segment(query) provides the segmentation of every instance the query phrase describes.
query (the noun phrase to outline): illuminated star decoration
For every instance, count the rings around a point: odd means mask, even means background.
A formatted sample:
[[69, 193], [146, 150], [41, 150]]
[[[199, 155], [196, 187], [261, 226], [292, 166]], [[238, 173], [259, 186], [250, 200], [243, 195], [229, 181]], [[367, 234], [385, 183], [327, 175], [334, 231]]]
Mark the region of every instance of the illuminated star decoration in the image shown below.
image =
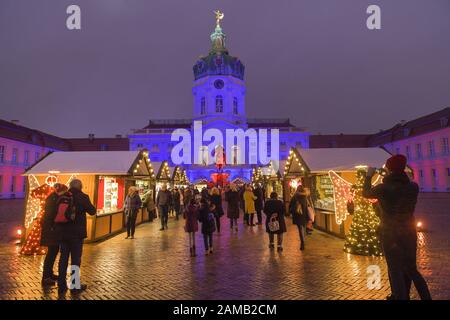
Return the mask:
[[333, 191], [335, 210], [335, 218], [338, 225], [345, 221], [349, 213], [347, 207], [347, 203], [353, 200], [352, 184], [344, 179], [340, 176], [334, 171], [329, 171], [329, 176], [332, 182], [333, 187]]

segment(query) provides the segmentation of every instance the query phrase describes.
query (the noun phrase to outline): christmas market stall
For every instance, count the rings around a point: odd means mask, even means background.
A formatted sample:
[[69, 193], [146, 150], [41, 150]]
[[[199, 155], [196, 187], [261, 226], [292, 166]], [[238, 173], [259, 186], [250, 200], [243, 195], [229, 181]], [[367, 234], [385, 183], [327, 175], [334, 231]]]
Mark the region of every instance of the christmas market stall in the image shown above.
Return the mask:
[[172, 177], [171, 179], [174, 187], [181, 188], [185, 188], [189, 186], [189, 184], [190, 184], [186, 174], [186, 170], [183, 167], [179, 166], [175, 166], [173, 169]]
[[161, 189], [163, 185], [167, 185], [167, 189], [172, 187], [172, 172], [167, 161], [162, 161], [164, 162], [154, 162], [153, 165], [154, 169], [156, 173], [156, 192], [157, 192]]
[[278, 164], [271, 160], [268, 165], [255, 167], [252, 174], [252, 184], [260, 184], [263, 188], [265, 192], [264, 197], [269, 199], [271, 192], [276, 192], [280, 198], [283, 196], [283, 184], [282, 173], [281, 171], [284, 167], [286, 161], [279, 161]]
[[[127, 191], [130, 186], [137, 186], [141, 196], [155, 188], [155, 175], [147, 152], [143, 151], [84, 151], [82, 152], [56, 152], [50, 153], [24, 173], [27, 178], [27, 195], [24, 222], [26, 243], [30, 239], [40, 238], [40, 221], [42, 217], [45, 198], [53, 191], [53, 184], [58, 183], [69, 185], [71, 180], [78, 179], [82, 181], [83, 189], [97, 209], [97, 215], [87, 217], [87, 226], [88, 242], [100, 240], [108, 237], [123, 230], [125, 222], [123, 206]], [[148, 219], [146, 210], [141, 210], [137, 218], [137, 224]]]
[[[368, 166], [381, 169], [391, 154], [380, 148], [339, 148], [305, 149], [292, 148], [284, 168], [284, 199], [287, 205], [298, 185], [302, 184], [310, 189], [312, 202], [315, 210], [315, 227], [343, 238], [349, 234], [352, 223], [351, 213], [355, 207], [362, 208], [363, 206], [355, 206], [356, 202], [363, 203], [373, 212], [368, 200], [361, 200], [362, 182], [361, 177]], [[373, 183], [379, 183], [382, 177], [377, 174]]]

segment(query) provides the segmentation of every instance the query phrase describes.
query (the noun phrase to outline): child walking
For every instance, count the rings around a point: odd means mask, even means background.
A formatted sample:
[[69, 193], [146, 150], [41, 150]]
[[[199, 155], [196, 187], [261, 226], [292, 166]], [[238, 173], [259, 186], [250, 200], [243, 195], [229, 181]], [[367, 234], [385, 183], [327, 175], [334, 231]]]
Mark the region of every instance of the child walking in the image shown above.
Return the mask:
[[214, 205], [210, 204], [205, 198], [202, 198], [200, 202], [199, 216], [198, 219], [202, 224], [202, 228], [201, 230], [203, 235], [205, 248], [205, 255], [212, 254], [213, 252], [213, 234], [216, 229], [216, 225], [214, 211]]
[[184, 212], [185, 224], [185, 230], [188, 234], [189, 238], [190, 254], [191, 258], [196, 256], [195, 235], [195, 234], [198, 230], [198, 207], [197, 207], [195, 199], [191, 199], [189, 204], [187, 208], [186, 208]]

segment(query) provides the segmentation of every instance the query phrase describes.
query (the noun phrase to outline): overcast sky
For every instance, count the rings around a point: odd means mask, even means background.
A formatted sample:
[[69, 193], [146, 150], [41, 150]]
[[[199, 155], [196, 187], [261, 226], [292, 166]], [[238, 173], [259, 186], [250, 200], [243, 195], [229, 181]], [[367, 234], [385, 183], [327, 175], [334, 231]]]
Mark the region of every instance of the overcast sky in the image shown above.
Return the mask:
[[[231, 54], [240, 57], [246, 67], [247, 99], [247, 117], [290, 118], [295, 125], [307, 127], [312, 133], [371, 133], [391, 126], [403, 119], [409, 120], [450, 106], [450, 0], [444, 0], [338, 0], [56, 0], [0, 0], [0, 118], [7, 120], [18, 119], [21, 124], [64, 137], [83, 137], [92, 132], [101, 137], [128, 133], [130, 129], [144, 127], [149, 119], [170, 118], [189, 118], [192, 113], [191, 89], [193, 78], [192, 67], [198, 56], [206, 54], [210, 47], [209, 36], [215, 25], [213, 9], [224, 10], [223, 29], [227, 36], [227, 46]], [[82, 11], [82, 31], [70, 31], [65, 27], [66, 9], [69, 4], [78, 4]], [[381, 8], [382, 30], [370, 31], [366, 26], [368, 4], [378, 4]]]

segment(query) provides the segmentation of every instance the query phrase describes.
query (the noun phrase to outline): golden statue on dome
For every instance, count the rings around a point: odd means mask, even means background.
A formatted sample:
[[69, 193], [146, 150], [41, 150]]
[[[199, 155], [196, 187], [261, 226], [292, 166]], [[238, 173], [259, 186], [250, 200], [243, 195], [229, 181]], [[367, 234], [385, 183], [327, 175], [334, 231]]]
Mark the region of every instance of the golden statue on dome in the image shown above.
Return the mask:
[[219, 10], [215, 11], [214, 11], [216, 18], [216, 28], [220, 28], [220, 22], [224, 17], [224, 13]]

